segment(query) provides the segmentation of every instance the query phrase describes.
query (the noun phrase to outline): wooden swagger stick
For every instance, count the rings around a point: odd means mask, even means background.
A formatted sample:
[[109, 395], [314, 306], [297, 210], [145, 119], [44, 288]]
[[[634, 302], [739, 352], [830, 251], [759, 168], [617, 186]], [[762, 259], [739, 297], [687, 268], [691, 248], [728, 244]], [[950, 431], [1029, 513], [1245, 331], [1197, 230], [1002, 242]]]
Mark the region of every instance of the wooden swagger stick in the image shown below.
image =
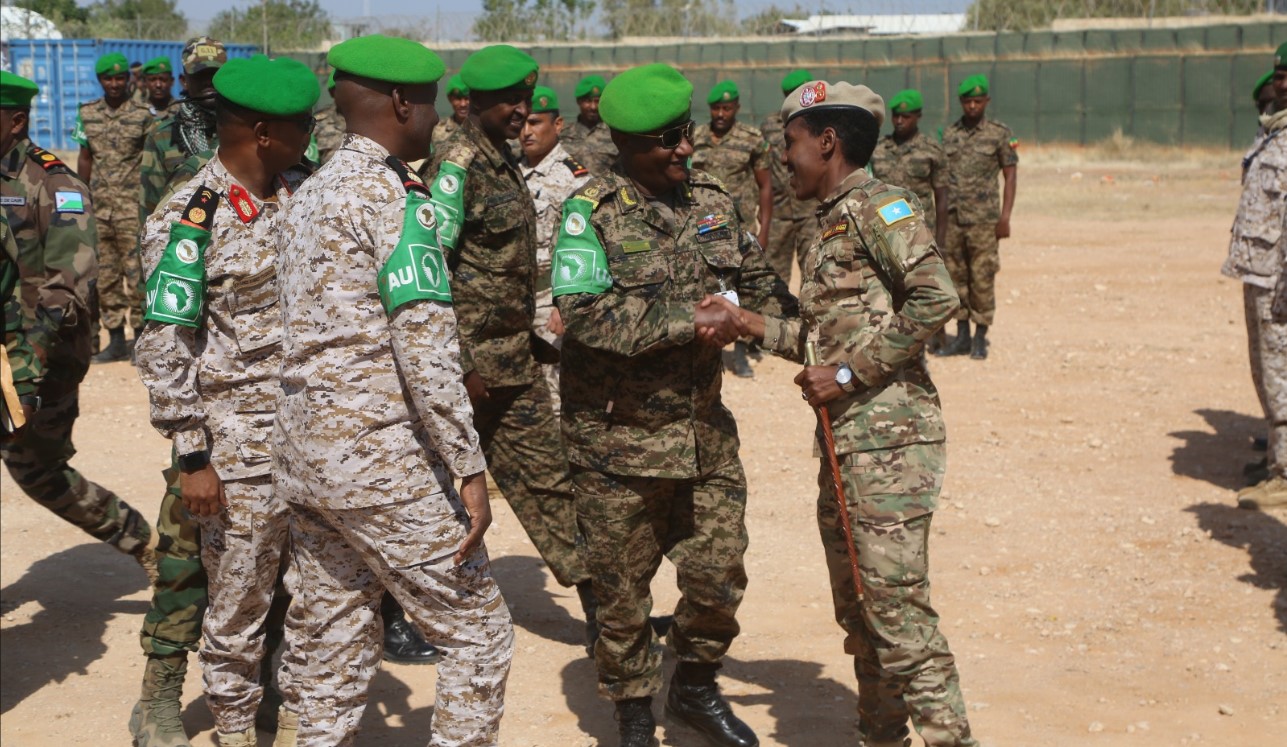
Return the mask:
[[[822, 430], [823, 450], [829, 463], [833, 484], [833, 492], [838, 505], [853, 579], [854, 588], [859, 603], [865, 598], [860, 573], [857, 547], [854, 538], [842, 480], [842, 475], [836, 451], [834, 434], [828, 409], [824, 404], [814, 408]], [[819, 358], [816, 344], [811, 341], [806, 344], [806, 366], [819, 366]]]

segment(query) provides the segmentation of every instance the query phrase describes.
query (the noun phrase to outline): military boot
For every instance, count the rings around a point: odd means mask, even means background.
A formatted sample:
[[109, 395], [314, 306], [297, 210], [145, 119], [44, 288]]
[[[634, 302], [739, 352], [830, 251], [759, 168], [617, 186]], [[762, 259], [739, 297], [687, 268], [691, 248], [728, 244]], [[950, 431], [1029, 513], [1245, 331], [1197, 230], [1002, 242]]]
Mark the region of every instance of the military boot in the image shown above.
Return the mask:
[[94, 363], [106, 363], [126, 360], [130, 357], [130, 352], [127, 346], [123, 327], [109, 329], [109, 343], [107, 347], [90, 359]]
[[1238, 507], [1249, 510], [1263, 510], [1274, 508], [1287, 507], [1287, 479], [1282, 476], [1274, 475], [1255, 487], [1245, 489], [1238, 494]]
[[255, 728], [253, 726], [243, 731], [227, 734], [220, 732], [216, 732], [216, 744], [220, 747], [258, 747], [257, 737]]
[[275, 735], [272, 747], [296, 747], [299, 724], [299, 715], [283, 706], [279, 710]]
[[578, 594], [585, 617], [585, 628], [586, 650], [588, 655], [593, 659], [595, 646], [600, 634], [597, 618], [598, 600], [593, 590], [591, 581], [587, 580], [577, 584], [575, 588]]
[[977, 325], [970, 352], [970, 358], [976, 360], [985, 360], [988, 356], [988, 347], [989, 343], [986, 338], [988, 325]]
[[655, 739], [656, 723], [651, 709], [652, 697], [642, 697], [617, 701], [615, 715], [617, 721], [621, 747], [654, 747], [658, 744]]
[[925, 347], [926, 352], [933, 354], [938, 353], [947, 343], [947, 336], [945, 330], [939, 328], [928, 340]]
[[128, 725], [133, 738], [133, 747], [191, 747], [180, 718], [182, 689], [187, 667], [187, 657], [185, 653], [167, 657], [147, 657], [140, 699], [133, 709]]
[[701, 732], [710, 743], [719, 747], [757, 747], [760, 743], [751, 728], [733, 714], [728, 703], [722, 696], [715, 682], [716, 664], [703, 664], [680, 661], [670, 683], [664, 710], [668, 717]]
[[405, 612], [392, 596], [386, 592], [381, 608], [384, 624], [384, 650], [383, 657], [386, 661], [405, 664], [433, 664], [441, 660], [441, 654], [436, 648], [427, 642], [413, 625], [407, 621]]
[[958, 329], [956, 337], [936, 351], [935, 355], [941, 357], [964, 355], [971, 352], [971, 336], [968, 320], [960, 320], [958, 323]]
[[739, 341], [734, 343], [733, 350], [729, 352], [725, 352], [723, 356], [725, 369], [739, 378], [754, 378], [754, 373], [749, 361], [747, 344]]

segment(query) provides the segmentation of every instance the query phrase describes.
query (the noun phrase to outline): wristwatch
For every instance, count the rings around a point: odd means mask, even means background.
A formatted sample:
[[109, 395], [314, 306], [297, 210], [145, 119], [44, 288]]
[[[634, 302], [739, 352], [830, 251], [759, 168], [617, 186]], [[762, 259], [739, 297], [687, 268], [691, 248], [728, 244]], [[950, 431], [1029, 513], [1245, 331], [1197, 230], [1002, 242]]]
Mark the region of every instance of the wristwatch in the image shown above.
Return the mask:
[[182, 472], [189, 473], [195, 472], [203, 469], [210, 464], [210, 454], [208, 450], [202, 450], [179, 455], [178, 460], [178, 464], [179, 468]]
[[852, 369], [846, 364], [840, 364], [836, 371], [835, 378], [836, 383], [843, 392], [848, 393], [852, 393], [856, 390], [855, 379]]

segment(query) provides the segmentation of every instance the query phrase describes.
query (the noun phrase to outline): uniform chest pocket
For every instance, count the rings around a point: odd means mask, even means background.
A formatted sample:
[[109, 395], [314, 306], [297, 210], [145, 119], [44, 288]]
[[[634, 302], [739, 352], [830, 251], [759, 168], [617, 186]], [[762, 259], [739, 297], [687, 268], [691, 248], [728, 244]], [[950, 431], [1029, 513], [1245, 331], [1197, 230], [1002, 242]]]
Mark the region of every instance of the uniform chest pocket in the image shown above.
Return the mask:
[[615, 283], [623, 288], [647, 288], [651, 286], [658, 286], [670, 278], [670, 271], [666, 258], [657, 251], [650, 251], [645, 253], [627, 254], [614, 256], [609, 259], [609, 271]]
[[278, 286], [275, 268], [271, 266], [233, 284], [227, 298], [227, 304], [235, 331], [238, 348], [244, 356], [268, 351], [272, 347], [280, 344], [283, 334], [283, 326], [278, 306]]
[[493, 270], [519, 271], [528, 266], [535, 258], [534, 250], [527, 242], [518, 240], [528, 219], [530, 210], [524, 210], [524, 201], [530, 203], [529, 197], [516, 191], [488, 197], [483, 204], [483, 213], [481, 217], [485, 235], [479, 243], [483, 245], [483, 252], [476, 256], [466, 257], [468, 261]]
[[914, 158], [909, 161], [907, 168], [907, 172], [910, 177], [920, 179], [928, 178], [931, 174], [931, 165], [928, 159], [922, 158]]
[[867, 285], [867, 264], [859, 259], [860, 248], [852, 238], [842, 237], [824, 243], [821, 249], [817, 274], [820, 284], [827, 290], [842, 296], [852, 296], [856, 298]]

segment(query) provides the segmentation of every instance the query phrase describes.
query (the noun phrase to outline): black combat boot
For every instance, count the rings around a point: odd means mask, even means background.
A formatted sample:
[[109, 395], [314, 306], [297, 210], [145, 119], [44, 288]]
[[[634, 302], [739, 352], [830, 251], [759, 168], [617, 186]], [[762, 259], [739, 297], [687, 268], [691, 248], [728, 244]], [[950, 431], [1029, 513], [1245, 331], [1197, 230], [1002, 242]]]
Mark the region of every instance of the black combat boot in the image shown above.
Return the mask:
[[658, 744], [655, 739], [656, 723], [651, 710], [652, 697], [642, 697], [617, 701], [615, 717], [618, 722], [618, 729], [620, 738], [619, 747], [654, 747]]
[[585, 645], [588, 656], [594, 657], [595, 645], [599, 637], [599, 627], [597, 619], [597, 611], [599, 604], [597, 597], [594, 592], [591, 581], [587, 580], [576, 585], [576, 590], [578, 594], [585, 617]]
[[970, 358], [976, 360], [985, 360], [988, 356], [988, 343], [986, 336], [988, 329], [988, 325], [977, 325], [970, 354]]
[[405, 664], [434, 664], [442, 658], [440, 652], [425, 640], [414, 626], [407, 621], [404, 611], [393, 597], [386, 591], [380, 607], [384, 622], [384, 650], [383, 657], [386, 661]]
[[666, 715], [702, 733], [710, 743], [719, 747], [757, 747], [760, 743], [751, 728], [733, 714], [728, 703], [722, 696], [715, 682], [716, 664], [703, 664], [680, 661], [671, 680], [665, 706]]
[[748, 358], [748, 348], [746, 343], [739, 341], [734, 343], [733, 351], [724, 353], [724, 365], [726, 370], [740, 378], [754, 378], [754, 373]]
[[107, 347], [90, 359], [94, 363], [106, 363], [127, 360], [130, 356], [130, 351], [126, 343], [124, 327], [109, 329], [109, 343]]
[[956, 337], [936, 351], [935, 355], [941, 357], [964, 355], [971, 352], [971, 336], [968, 320], [960, 320], [958, 323], [958, 331]]

